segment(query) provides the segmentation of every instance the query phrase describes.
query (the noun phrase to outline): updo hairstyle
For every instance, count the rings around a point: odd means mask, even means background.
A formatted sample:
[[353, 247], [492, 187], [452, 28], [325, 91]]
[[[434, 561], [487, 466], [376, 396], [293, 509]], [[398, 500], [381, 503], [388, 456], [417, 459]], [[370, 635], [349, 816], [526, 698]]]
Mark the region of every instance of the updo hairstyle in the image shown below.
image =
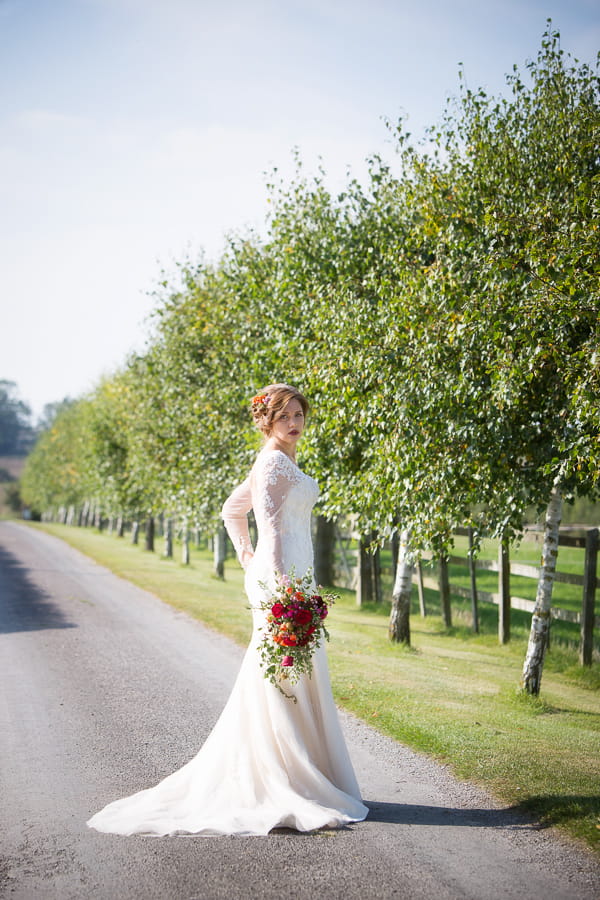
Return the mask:
[[255, 425], [266, 438], [270, 435], [273, 423], [279, 414], [286, 406], [290, 400], [295, 399], [300, 403], [305, 417], [307, 416], [309, 409], [308, 401], [300, 391], [289, 385], [281, 383], [269, 385], [262, 389], [251, 401], [251, 410]]

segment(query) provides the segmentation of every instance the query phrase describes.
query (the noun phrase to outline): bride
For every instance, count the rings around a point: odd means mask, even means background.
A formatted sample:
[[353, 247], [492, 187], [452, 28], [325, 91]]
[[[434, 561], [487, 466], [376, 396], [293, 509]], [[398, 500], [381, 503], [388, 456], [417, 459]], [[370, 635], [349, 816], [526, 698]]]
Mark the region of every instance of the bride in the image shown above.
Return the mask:
[[[296, 446], [303, 430], [309, 403], [299, 391], [285, 384], [271, 384], [252, 400], [252, 415], [266, 440], [247, 479], [233, 491], [223, 507], [223, 519], [245, 572], [245, 588], [252, 608], [253, 634], [230, 698], [206, 742], [191, 761], [155, 786], [109, 804], [86, 823], [99, 831], [120, 834], [228, 834], [263, 835], [280, 826], [305, 832], [322, 827], [337, 827], [364, 819], [369, 811], [362, 801], [339, 723], [331, 691], [325, 648], [321, 646], [314, 651], [312, 675], [301, 675], [297, 682], [284, 681], [286, 693], [295, 697], [296, 703], [263, 677], [258, 650], [267, 613], [260, 606], [273, 594], [277, 573], [303, 575], [312, 567], [311, 510], [318, 496], [318, 485], [296, 465]], [[253, 552], [248, 529], [247, 513], [253, 509], [258, 529], [258, 542]]]

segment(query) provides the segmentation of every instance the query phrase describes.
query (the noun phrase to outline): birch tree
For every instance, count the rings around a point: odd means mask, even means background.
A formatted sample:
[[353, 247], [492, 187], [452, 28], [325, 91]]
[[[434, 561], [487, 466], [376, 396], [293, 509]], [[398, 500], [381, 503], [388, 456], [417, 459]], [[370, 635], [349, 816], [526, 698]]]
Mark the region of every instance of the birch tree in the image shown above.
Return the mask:
[[[450, 112], [437, 138], [445, 154], [438, 160], [422, 160], [414, 185], [434, 260], [427, 272], [422, 295], [438, 298], [437, 323], [424, 324], [421, 340], [431, 353], [413, 354], [415, 378], [420, 381], [425, 399], [420, 417], [429, 458], [423, 472], [423, 485], [441, 511], [433, 534], [428, 536], [418, 513], [416, 526], [425, 540], [445, 542], [444, 527], [462, 508], [467, 519], [478, 503], [483, 505], [473, 524], [504, 537], [520, 533], [528, 505], [547, 508], [547, 544], [552, 543], [562, 497], [598, 494], [599, 299], [600, 245], [598, 241], [600, 166], [600, 100], [598, 72], [572, 61], [561, 51], [558, 33], [548, 30], [537, 58], [524, 77], [515, 69], [508, 80], [513, 96], [499, 101], [465, 89], [458, 111]], [[539, 692], [555, 559], [549, 555], [540, 572], [540, 584], [523, 682], [527, 691]]]
[[551, 610], [552, 590], [558, 553], [559, 528], [561, 519], [562, 498], [559, 486], [554, 486], [546, 514], [544, 539], [540, 572], [528, 646], [522, 674], [521, 684], [526, 693], [539, 694], [545, 654], [548, 645]]
[[389, 638], [394, 642], [410, 645], [410, 611], [412, 588], [412, 576], [414, 569], [414, 560], [409, 545], [409, 533], [406, 529], [401, 532], [399, 542], [399, 549], [395, 575], [392, 599], [392, 606], [389, 625]]

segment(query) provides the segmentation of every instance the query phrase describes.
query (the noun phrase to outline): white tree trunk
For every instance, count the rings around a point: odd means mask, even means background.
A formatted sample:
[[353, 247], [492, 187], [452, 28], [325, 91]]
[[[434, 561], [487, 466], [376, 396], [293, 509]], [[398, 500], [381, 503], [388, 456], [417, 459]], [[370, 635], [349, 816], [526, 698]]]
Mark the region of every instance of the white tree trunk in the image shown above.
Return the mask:
[[188, 527], [187, 520], [184, 520], [182, 531], [182, 564], [189, 565], [190, 561], [190, 532]]
[[400, 535], [398, 558], [396, 569], [392, 600], [392, 606], [389, 625], [389, 637], [391, 641], [402, 643], [410, 645], [410, 609], [412, 589], [412, 578], [414, 566], [413, 558], [409, 546], [409, 530], [403, 530]]
[[559, 529], [562, 511], [562, 496], [559, 487], [555, 484], [552, 490], [546, 514], [544, 540], [535, 606], [533, 613], [529, 641], [520, 685], [528, 694], [539, 695], [545, 654], [549, 635], [552, 593], [558, 552]]
[[166, 558], [173, 558], [173, 525], [172, 520], [169, 516], [164, 523], [164, 531], [165, 545], [164, 554]]

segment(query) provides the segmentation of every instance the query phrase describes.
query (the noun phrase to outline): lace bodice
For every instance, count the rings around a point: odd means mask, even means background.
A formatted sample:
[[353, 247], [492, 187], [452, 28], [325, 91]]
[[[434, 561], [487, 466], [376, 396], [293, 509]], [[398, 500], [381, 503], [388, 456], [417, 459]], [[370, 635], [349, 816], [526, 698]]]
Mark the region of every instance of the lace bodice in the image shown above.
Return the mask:
[[302, 472], [288, 456], [279, 450], [264, 449], [259, 454], [247, 479], [234, 490], [224, 505], [222, 513], [225, 524], [240, 560], [244, 560], [244, 552], [252, 549], [249, 533], [247, 515], [253, 508], [258, 530], [258, 539], [251, 564], [255, 574], [267, 579], [277, 571], [281, 573], [288, 572], [293, 567], [299, 575], [312, 566], [313, 560], [310, 526], [311, 511], [318, 497], [318, 485], [311, 477]]

